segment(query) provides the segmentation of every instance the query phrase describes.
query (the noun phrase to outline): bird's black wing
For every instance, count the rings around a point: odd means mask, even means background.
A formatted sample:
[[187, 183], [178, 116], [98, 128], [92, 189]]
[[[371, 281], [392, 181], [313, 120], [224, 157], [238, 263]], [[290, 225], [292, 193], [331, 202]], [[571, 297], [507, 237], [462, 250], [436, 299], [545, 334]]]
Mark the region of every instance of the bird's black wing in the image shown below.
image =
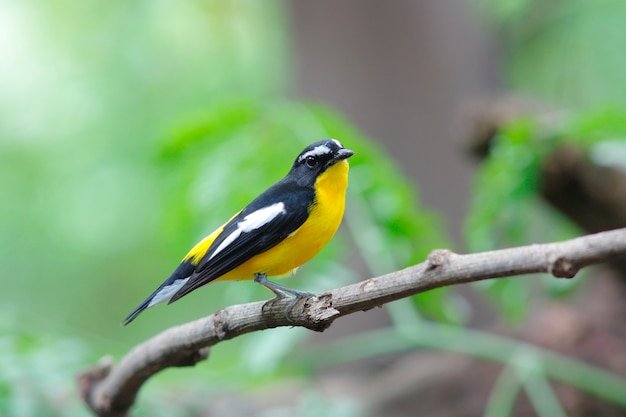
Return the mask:
[[309, 209], [316, 197], [313, 188], [298, 186], [292, 183], [279, 182], [255, 199], [243, 210], [227, 224], [198, 264], [186, 283], [169, 300], [170, 304], [192, 291], [216, 279], [244, 263], [251, 258], [268, 250], [279, 243], [296, 230], [305, 222], [309, 214]]

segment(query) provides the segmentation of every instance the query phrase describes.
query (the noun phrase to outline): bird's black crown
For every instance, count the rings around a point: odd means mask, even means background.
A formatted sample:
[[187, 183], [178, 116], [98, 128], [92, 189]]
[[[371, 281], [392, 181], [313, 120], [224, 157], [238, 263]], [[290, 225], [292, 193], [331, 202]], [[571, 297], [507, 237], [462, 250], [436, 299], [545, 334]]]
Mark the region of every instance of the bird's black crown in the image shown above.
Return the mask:
[[328, 139], [316, 142], [310, 145], [303, 150], [296, 159], [294, 163], [293, 168], [304, 166], [316, 172], [317, 175], [337, 162], [346, 159], [355, 153], [350, 150], [346, 149], [340, 142], [335, 139]]

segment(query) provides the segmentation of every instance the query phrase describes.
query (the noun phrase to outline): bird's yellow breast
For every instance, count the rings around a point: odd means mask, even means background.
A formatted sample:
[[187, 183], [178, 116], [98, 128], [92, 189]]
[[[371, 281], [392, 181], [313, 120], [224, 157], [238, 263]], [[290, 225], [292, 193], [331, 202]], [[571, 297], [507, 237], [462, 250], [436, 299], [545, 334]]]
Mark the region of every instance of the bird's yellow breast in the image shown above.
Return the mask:
[[281, 242], [264, 253], [257, 255], [218, 279], [219, 280], [237, 280], [252, 279], [255, 273], [265, 273], [269, 276], [278, 276], [286, 274], [310, 260], [329, 242], [336, 232], [343, 217], [345, 206], [345, 196], [348, 183], [348, 176], [349, 166], [346, 160], [337, 163], [329, 168], [318, 177], [315, 183], [315, 200], [309, 211], [309, 216], [302, 226]]

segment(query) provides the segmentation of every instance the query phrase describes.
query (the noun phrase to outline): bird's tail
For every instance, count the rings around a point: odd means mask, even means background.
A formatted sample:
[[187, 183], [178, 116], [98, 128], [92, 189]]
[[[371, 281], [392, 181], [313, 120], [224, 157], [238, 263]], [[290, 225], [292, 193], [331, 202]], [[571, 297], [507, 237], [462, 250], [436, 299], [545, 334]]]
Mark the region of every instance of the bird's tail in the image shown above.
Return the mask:
[[134, 320], [137, 316], [147, 308], [148, 308], [152, 299], [154, 294], [147, 298], [133, 310], [129, 313], [127, 317], [122, 321], [122, 325], [124, 326], [128, 324]]
[[175, 293], [188, 281], [189, 277], [179, 279], [175, 279], [171, 278], [167, 280], [133, 310], [128, 315], [122, 322], [122, 325], [126, 325], [133, 321], [138, 315], [146, 309], [153, 306], [170, 300]]

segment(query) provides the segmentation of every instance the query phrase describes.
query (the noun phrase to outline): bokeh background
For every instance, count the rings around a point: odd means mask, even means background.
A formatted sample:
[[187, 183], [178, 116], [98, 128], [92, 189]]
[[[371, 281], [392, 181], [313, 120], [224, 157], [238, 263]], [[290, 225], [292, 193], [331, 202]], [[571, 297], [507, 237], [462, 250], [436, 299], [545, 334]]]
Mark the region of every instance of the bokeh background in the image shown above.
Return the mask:
[[[351, 160], [351, 178], [345, 222], [333, 243], [286, 284], [309, 291], [321, 291], [421, 262], [432, 248], [446, 247], [461, 252], [555, 240], [625, 225], [626, 109], [626, 4], [618, 0], [342, 1], [138, 1], [0, 0], [0, 416], [88, 416], [74, 388], [76, 373], [108, 354], [118, 359], [134, 345], [168, 327], [210, 314], [227, 305], [269, 298], [269, 292], [249, 282], [216, 284], [191, 294], [182, 302], [149, 310], [128, 328], [118, 324], [128, 312], [166, 278], [189, 248], [273, 182], [281, 178], [304, 145], [333, 136], [358, 153]], [[387, 416], [626, 415], [626, 345], [624, 341], [624, 268], [619, 264], [565, 281], [536, 276], [435, 291], [342, 319], [321, 335], [298, 329], [278, 329], [249, 335], [215, 346], [209, 360], [191, 369], [166, 370], [143, 388], [134, 412], [139, 416]]]

